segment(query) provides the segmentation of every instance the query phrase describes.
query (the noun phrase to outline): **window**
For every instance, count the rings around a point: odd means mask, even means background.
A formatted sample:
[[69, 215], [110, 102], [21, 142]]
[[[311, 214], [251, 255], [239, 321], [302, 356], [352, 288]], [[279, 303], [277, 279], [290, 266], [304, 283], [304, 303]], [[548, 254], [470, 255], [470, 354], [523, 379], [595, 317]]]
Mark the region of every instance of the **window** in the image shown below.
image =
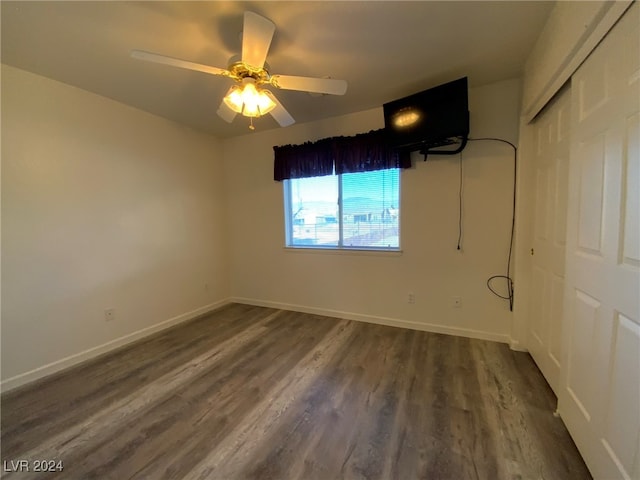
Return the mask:
[[399, 250], [399, 168], [307, 178], [289, 179], [284, 181], [286, 242], [288, 247], [313, 247], [347, 249], [372, 249]]

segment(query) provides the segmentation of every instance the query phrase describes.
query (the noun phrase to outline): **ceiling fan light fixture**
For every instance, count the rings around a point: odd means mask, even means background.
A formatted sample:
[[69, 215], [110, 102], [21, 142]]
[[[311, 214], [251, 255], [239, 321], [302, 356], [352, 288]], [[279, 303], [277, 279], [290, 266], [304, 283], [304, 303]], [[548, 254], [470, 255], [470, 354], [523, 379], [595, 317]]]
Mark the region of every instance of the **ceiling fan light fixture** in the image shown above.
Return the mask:
[[248, 117], [259, 117], [271, 111], [276, 107], [276, 103], [271, 92], [256, 87], [254, 78], [244, 78], [241, 85], [236, 85], [232, 86], [225, 96], [224, 99], [225, 104], [233, 111]]
[[224, 98], [224, 103], [232, 110], [237, 113], [242, 113], [243, 106], [242, 91], [242, 87], [239, 85], [234, 85], [228, 91]]

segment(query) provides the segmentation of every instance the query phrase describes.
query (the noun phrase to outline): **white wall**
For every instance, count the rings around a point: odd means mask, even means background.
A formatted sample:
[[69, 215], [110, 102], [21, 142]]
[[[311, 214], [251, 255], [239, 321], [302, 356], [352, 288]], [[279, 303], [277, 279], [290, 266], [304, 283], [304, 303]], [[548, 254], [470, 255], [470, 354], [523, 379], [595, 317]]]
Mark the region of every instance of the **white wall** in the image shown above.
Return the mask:
[[[238, 301], [275, 306], [484, 338], [508, 341], [511, 327], [508, 303], [492, 295], [486, 288], [486, 279], [493, 274], [505, 274], [511, 218], [513, 170], [513, 151], [508, 145], [492, 142], [471, 142], [463, 153], [464, 175], [464, 237], [462, 254], [456, 250], [458, 231], [458, 157], [431, 157], [425, 164], [416, 153], [414, 167], [401, 173], [401, 254], [309, 252], [284, 250], [283, 185], [273, 181], [273, 146], [307, 141], [336, 135], [349, 135], [383, 127], [382, 108], [288, 128], [254, 133], [227, 140], [223, 143], [229, 210], [231, 296]], [[469, 90], [472, 137], [500, 137], [517, 144], [521, 88], [519, 80], [511, 80]], [[453, 309], [450, 303], [453, 295], [462, 297], [463, 308]], [[415, 304], [409, 305], [406, 300], [409, 291], [415, 292]]]
[[[165, 326], [210, 309], [228, 297], [228, 276], [224, 222], [226, 209], [220, 144], [216, 139], [93, 94], [15, 68], [2, 65], [2, 377], [4, 389], [18, 385]], [[116, 319], [106, 323], [103, 310], [115, 307]]]

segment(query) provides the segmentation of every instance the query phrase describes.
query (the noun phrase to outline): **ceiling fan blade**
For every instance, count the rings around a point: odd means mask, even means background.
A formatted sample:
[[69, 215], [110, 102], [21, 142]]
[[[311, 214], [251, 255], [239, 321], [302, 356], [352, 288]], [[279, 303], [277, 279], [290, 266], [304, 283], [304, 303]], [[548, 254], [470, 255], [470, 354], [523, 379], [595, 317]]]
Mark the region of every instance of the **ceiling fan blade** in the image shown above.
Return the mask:
[[269, 112], [281, 127], [285, 127], [294, 124], [295, 120], [284, 107], [275, 96], [273, 96], [276, 106], [274, 109]]
[[228, 123], [232, 123], [235, 118], [237, 113], [230, 108], [229, 108], [223, 99], [217, 111], [218, 116], [219, 116]]
[[276, 87], [287, 90], [293, 90], [327, 94], [338, 95], [345, 95], [347, 88], [347, 82], [344, 80], [317, 78], [284, 75], [273, 75], [270, 82]]
[[275, 26], [273, 22], [257, 14], [248, 11], [244, 13], [244, 21], [242, 45], [242, 62], [254, 67], [263, 68], [265, 61], [275, 30]]
[[214, 75], [230, 76], [230, 72], [225, 69], [210, 66], [191, 62], [149, 52], [138, 50], [132, 50], [130, 54], [132, 58], [171, 66], [191, 70], [198, 71]]

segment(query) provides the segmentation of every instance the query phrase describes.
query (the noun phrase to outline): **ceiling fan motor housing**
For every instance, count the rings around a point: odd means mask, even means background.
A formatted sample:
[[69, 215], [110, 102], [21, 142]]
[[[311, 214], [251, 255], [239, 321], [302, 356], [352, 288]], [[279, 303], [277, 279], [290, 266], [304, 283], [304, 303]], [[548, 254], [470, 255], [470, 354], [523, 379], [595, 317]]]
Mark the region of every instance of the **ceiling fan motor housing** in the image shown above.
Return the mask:
[[254, 67], [241, 61], [229, 64], [228, 69], [231, 75], [230, 76], [238, 81], [241, 81], [245, 78], [254, 78], [256, 85], [266, 84], [270, 84], [271, 76], [265, 67]]

